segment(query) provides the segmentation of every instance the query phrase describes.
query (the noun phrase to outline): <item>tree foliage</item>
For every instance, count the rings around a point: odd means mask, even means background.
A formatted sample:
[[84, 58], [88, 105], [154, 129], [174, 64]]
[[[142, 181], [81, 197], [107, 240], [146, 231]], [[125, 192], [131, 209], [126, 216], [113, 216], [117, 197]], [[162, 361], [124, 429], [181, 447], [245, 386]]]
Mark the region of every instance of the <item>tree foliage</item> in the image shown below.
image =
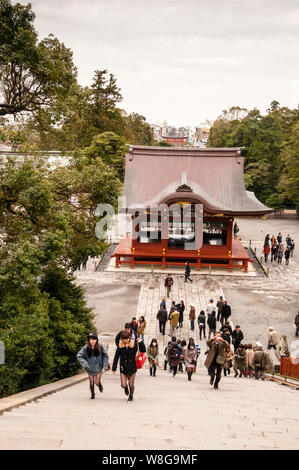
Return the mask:
[[273, 208], [298, 207], [299, 188], [298, 169], [299, 164], [298, 141], [298, 131], [299, 109], [290, 109], [286, 107], [281, 107], [277, 101], [272, 101], [266, 115], [262, 115], [256, 108], [250, 111], [236, 107], [224, 112], [215, 122], [211, 130], [208, 142], [208, 147], [243, 147], [242, 154], [245, 158], [245, 181], [247, 189], [254, 192], [261, 201]]
[[0, 101], [0, 115], [16, 115], [23, 112], [35, 113], [44, 108], [49, 108], [55, 105], [56, 101], [62, 101], [68, 94], [72, 86], [75, 82], [76, 72], [72, 59], [72, 52], [52, 34], [38, 43], [38, 37], [33, 24], [35, 16], [30, 4], [24, 6], [20, 4], [12, 5], [10, 0], [0, 0], [0, 74], [1, 90]]
[[1, 234], [0, 257], [0, 335], [6, 349], [5, 365], [0, 366], [0, 397], [73, 374], [79, 369], [75, 353], [86, 339], [86, 335], [92, 328], [92, 313], [85, 305], [82, 291], [74, 285], [71, 274], [86, 257], [100, 255], [106, 247], [105, 242], [98, 240], [95, 235], [95, 228], [98, 218], [95, 214], [96, 205], [101, 202], [115, 205], [122, 186], [115, 170], [98, 156], [95, 162], [82, 152], [81, 157], [70, 157], [67, 166], [51, 168], [46, 160], [37, 157], [20, 162], [11, 159], [0, 169], [0, 220]]
[[[0, 166], [0, 337], [5, 345], [5, 364], [0, 366], [0, 397], [14, 393], [74, 374], [80, 369], [76, 359], [76, 353], [86, 339], [86, 334], [94, 329], [92, 311], [86, 307], [82, 291], [74, 283], [72, 273], [88, 256], [95, 257], [107, 250], [107, 244], [95, 237], [95, 228], [98, 221], [96, 210], [99, 203], [109, 203], [116, 209], [124, 175], [124, 158], [128, 143], [150, 145], [154, 143], [152, 131], [144, 116], [134, 113], [128, 114], [120, 106], [122, 95], [115, 76], [106, 70], [96, 69], [91, 86], [81, 87], [77, 81], [71, 50], [52, 35], [40, 40], [34, 27], [35, 16], [31, 5], [13, 4], [11, 0], [0, 0], [0, 140], [9, 143], [24, 156], [23, 160], [9, 158]], [[45, 150], [61, 150], [65, 158], [60, 166], [49, 165]]]

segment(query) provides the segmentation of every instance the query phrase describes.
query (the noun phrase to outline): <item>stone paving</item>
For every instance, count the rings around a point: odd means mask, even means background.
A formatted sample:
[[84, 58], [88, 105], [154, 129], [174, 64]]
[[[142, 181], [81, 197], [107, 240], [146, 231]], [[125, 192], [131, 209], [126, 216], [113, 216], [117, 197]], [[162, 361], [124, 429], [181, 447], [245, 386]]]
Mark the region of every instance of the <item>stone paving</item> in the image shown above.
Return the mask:
[[132, 451], [139, 449], [191, 450], [196, 449], [255, 449], [298, 449], [298, 427], [299, 419], [298, 392], [271, 382], [263, 382], [245, 378], [223, 377], [217, 390], [210, 386], [206, 369], [201, 365], [188, 383], [186, 373], [179, 373], [174, 379], [170, 373], [161, 370], [161, 364], [155, 377], [150, 377], [147, 366], [137, 373], [134, 401], [130, 404], [120, 387], [118, 374], [105, 373], [103, 378], [104, 394], [97, 392], [95, 400], [89, 400], [89, 389], [87, 381], [3, 414], [0, 418], [0, 449], [86, 449], [128, 449]]
[[[104, 394], [96, 394], [96, 400], [89, 400], [88, 380], [3, 414], [0, 418], [0, 449], [184, 449], [296, 449], [298, 445], [299, 397], [298, 392], [272, 382], [263, 382], [245, 378], [223, 377], [218, 391], [209, 386], [209, 378], [203, 365], [206, 346], [204, 341], [200, 342], [201, 350], [197, 371], [190, 383], [185, 373], [179, 373], [174, 379], [168, 371], [163, 370], [163, 349], [170, 337], [159, 335], [156, 314], [161, 298], [165, 295], [164, 276], [146, 274], [142, 279], [137, 275], [98, 273], [86, 272], [78, 274], [77, 282], [82, 285], [96, 285], [100, 288], [113, 282], [125, 285], [142, 284], [136, 313], [145, 315], [147, 322], [145, 342], [154, 337], [158, 339], [160, 354], [159, 367], [155, 378], [149, 376], [147, 363], [137, 375], [134, 403], [128, 403], [119, 385], [119, 377], [108, 372], [103, 376]], [[177, 329], [177, 336], [188, 338], [191, 334], [198, 342], [198, 329], [190, 333], [190, 323], [187, 319], [190, 303], [194, 303], [196, 310], [205, 309], [209, 298], [217, 299], [224, 292], [218, 279], [198, 277], [191, 283], [184, 283], [184, 276], [174, 276], [174, 286], [170, 297], [167, 301], [168, 307], [172, 298], [186, 300], [186, 312], [182, 331]], [[114, 336], [111, 336], [109, 348], [110, 364], [114, 354]]]
[[[0, 418], [0, 449], [199, 449], [298, 449], [299, 392], [272, 382], [263, 382], [245, 378], [223, 377], [218, 391], [210, 386], [204, 363], [206, 346], [205, 341], [199, 342], [197, 325], [192, 333], [188, 319], [191, 302], [195, 305], [197, 316], [201, 309], [205, 309], [209, 299], [217, 300], [220, 295], [230, 295], [234, 299], [233, 320], [239, 319], [241, 300], [244, 296], [244, 331], [252, 318], [246, 316], [246, 298], [255, 294], [257, 308], [265, 306], [262, 295], [273, 296], [276, 303], [281, 298], [282, 305], [292, 310], [294, 304], [286, 304], [285, 299], [299, 294], [299, 267], [297, 252], [289, 265], [272, 266], [268, 277], [251, 276], [193, 275], [193, 283], [184, 283], [183, 270], [173, 274], [174, 286], [167, 304], [168, 309], [172, 300], [184, 300], [186, 305], [183, 328], [176, 330], [177, 337], [187, 339], [192, 335], [201, 347], [198, 369], [191, 382], [187, 381], [186, 374], [179, 373], [174, 379], [168, 371], [163, 371], [163, 350], [170, 336], [160, 336], [156, 316], [161, 299], [165, 296], [164, 280], [167, 272], [94, 272], [94, 265], [87, 263], [87, 270], [76, 272], [76, 282], [84, 288], [88, 302], [92, 305], [99, 302], [98, 316], [105, 315], [104, 297], [101, 292], [106, 292], [115, 284], [116, 289], [140, 289], [139, 301], [135, 307], [131, 301], [133, 315], [144, 315], [147, 321], [145, 343], [155, 336], [159, 341], [160, 361], [156, 379], [150, 377], [147, 364], [138, 372], [134, 402], [129, 404], [119, 386], [119, 377], [107, 372], [103, 378], [104, 394], [96, 394], [96, 400], [90, 400], [87, 381], [3, 414]], [[109, 343], [109, 356], [112, 363], [115, 348], [113, 335], [121, 329], [120, 321], [130, 320], [127, 310], [123, 319], [119, 314], [114, 323], [109, 324], [109, 331], [101, 331]], [[248, 227], [243, 219], [238, 221], [241, 231], [245, 228], [251, 237], [247, 236], [246, 240], [252, 240], [252, 246], [261, 249], [264, 235], [263, 231]], [[273, 233], [268, 229], [270, 221], [259, 221], [266, 233]], [[286, 231], [294, 236], [293, 225], [293, 220]], [[276, 317], [270, 312], [268, 322]], [[281, 226], [274, 220], [275, 229]]]

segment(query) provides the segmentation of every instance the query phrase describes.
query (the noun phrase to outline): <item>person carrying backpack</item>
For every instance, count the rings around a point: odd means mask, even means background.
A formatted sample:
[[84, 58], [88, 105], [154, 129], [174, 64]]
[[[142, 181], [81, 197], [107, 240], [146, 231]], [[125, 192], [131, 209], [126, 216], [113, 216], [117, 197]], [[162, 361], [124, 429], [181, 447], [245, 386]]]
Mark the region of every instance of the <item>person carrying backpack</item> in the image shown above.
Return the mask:
[[164, 285], [166, 288], [167, 292], [167, 296], [169, 299], [169, 294], [170, 294], [173, 283], [173, 279], [169, 273], [165, 280]]
[[177, 368], [179, 364], [180, 360], [180, 354], [181, 352], [179, 347], [177, 343], [172, 342], [169, 346], [168, 349], [168, 360], [171, 370], [173, 370], [173, 376], [174, 378], [177, 373]]
[[204, 310], [201, 310], [199, 315], [198, 316], [197, 320], [199, 329], [200, 341], [202, 338], [202, 332], [204, 336], [205, 339], [206, 337], [206, 318]]
[[263, 380], [265, 380], [265, 370], [267, 362], [266, 353], [263, 349], [262, 345], [260, 342], [256, 342], [256, 346], [255, 348], [253, 360], [255, 369], [255, 380], [259, 380], [260, 377]]

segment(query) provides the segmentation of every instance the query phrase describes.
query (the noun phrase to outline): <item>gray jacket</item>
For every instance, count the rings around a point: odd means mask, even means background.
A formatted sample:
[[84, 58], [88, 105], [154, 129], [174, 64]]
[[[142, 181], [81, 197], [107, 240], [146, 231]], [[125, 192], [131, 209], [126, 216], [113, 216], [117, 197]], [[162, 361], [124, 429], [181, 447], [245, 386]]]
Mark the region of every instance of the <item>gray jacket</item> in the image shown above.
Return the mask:
[[102, 368], [107, 369], [108, 367], [108, 355], [103, 345], [99, 343], [100, 351], [99, 356], [94, 356], [88, 357], [87, 352], [87, 344], [78, 352], [77, 357], [78, 360], [81, 365], [86, 371], [90, 375], [94, 375], [102, 372]]

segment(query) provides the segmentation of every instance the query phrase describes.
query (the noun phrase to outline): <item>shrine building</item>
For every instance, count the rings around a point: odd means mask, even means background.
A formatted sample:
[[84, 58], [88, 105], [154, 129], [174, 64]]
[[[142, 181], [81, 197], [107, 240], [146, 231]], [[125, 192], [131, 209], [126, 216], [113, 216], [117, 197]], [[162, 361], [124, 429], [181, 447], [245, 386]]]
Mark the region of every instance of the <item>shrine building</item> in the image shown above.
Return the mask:
[[[230, 271], [236, 269], [248, 270], [248, 262], [252, 262], [240, 239], [233, 237], [234, 216], [258, 217], [269, 213], [273, 210], [263, 205], [252, 192], [246, 191], [244, 181], [244, 159], [239, 148], [183, 148], [154, 146], [150, 147], [133, 145], [125, 159], [125, 179], [124, 186], [125, 206], [122, 210], [131, 215], [132, 225], [132, 234], [121, 240], [112, 256], [116, 258], [116, 267], [127, 263], [132, 269], [137, 264], [160, 265], [164, 270], [166, 266], [183, 265], [188, 261], [190, 265], [198, 269], [209, 266], [226, 268]], [[179, 208], [179, 214], [172, 211], [172, 207]]]

